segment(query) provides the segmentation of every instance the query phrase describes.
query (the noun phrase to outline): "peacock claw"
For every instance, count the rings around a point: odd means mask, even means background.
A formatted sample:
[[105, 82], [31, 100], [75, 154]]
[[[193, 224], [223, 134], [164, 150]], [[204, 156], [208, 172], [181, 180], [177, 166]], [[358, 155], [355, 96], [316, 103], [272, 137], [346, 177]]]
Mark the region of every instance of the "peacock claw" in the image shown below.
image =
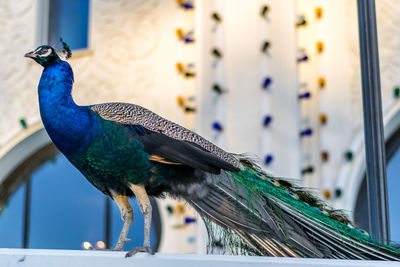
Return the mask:
[[134, 255], [139, 252], [144, 252], [148, 253], [152, 255], [156, 254], [155, 253], [149, 246], [144, 246], [146, 247], [138, 247], [134, 248], [125, 255], [125, 257], [130, 257]]

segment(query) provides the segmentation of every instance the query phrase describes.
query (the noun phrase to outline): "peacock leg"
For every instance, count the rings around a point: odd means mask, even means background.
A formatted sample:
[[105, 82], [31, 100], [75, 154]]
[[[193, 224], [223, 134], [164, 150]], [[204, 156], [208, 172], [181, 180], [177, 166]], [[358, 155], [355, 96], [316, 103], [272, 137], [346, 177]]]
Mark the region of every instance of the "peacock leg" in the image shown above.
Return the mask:
[[134, 217], [133, 210], [126, 196], [116, 194], [112, 192], [112, 196], [114, 200], [117, 204], [120, 210], [122, 220], [124, 221], [124, 224], [120, 234], [119, 238], [115, 247], [113, 250], [120, 251], [122, 251], [124, 247], [125, 243], [130, 241], [131, 240], [127, 238], [127, 235], [132, 224]]
[[144, 186], [131, 184], [130, 187], [132, 191], [135, 195], [142, 213], [144, 217], [144, 239], [143, 246], [141, 247], [136, 247], [126, 254], [126, 257], [130, 257], [138, 252], [146, 252], [151, 254], [155, 254], [154, 253], [150, 246], [150, 234], [152, 215], [152, 207], [149, 198], [145, 189]]

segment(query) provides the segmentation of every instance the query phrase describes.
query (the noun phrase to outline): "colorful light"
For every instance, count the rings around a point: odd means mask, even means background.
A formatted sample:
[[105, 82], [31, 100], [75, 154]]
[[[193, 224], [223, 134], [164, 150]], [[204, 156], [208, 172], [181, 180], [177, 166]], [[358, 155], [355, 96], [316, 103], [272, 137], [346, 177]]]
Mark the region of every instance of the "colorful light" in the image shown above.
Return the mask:
[[188, 0], [176, 0], [180, 7], [181, 7], [186, 10], [190, 10], [194, 8], [194, 6], [192, 2]]
[[326, 151], [322, 151], [321, 153], [321, 157], [322, 161], [327, 162], [329, 159], [329, 153]]
[[319, 116], [319, 120], [322, 125], [325, 125], [326, 124], [328, 119], [326, 114], [320, 114]]
[[318, 6], [315, 10], [315, 14], [317, 19], [321, 19], [323, 15], [323, 8], [319, 7]]
[[218, 84], [214, 84], [212, 88], [213, 90], [214, 91], [218, 94], [222, 94], [226, 92], [225, 90], [221, 88]]
[[103, 241], [100, 241], [96, 242], [96, 247], [100, 249], [105, 249], [106, 247], [105, 243]]
[[273, 159], [274, 159], [272, 154], [267, 154], [264, 159], [264, 163], [267, 165], [270, 165], [272, 163]]
[[307, 136], [311, 136], [313, 132], [311, 128], [306, 128], [308, 129], [305, 129], [300, 132], [300, 136], [303, 137]]
[[262, 87], [265, 89], [266, 89], [270, 86], [272, 82], [272, 78], [268, 77], [266, 77], [263, 81]]
[[270, 9], [268, 5], [263, 5], [261, 8], [261, 9], [260, 13], [261, 17], [265, 18]]
[[196, 221], [196, 219], [195, 218], [187, 217], [185, 219], [185, 224], [189, 224], [197, 222]]
[[86, 250], [88, 250], [92, 248], [92, 246], [90, 242], [86, 241], [82, 243], [82, 248]]
[[196, 108], [187, 106], [184, 108], [184, 111], [187, 113], [191, 113], [196, 112]]
[[326, 79], [323, 77], [319, 77], [318, 80], [318, 84], [321, 89], [325, 87], [326, 83]]
[[271, 43], [269, 41], [265, 41], [263, 44], [261, 49], [263, 53], [267, 53], [267, 52], [270, 47]]
[[324, 198], [329, 199], [331, 197], [331, 193], [330, 190], [323, 190], [322, 195], [323, 193]]
[[184, 33], [182, 29], [180, 28], [179, 27], [176, 31], [176, 33], [177, 37], [181, 39], [182, 38], [184, 37]]
[[221, 17], [217, 12], [213, 12], [211, 15], [211, 17], [215, 22], [220, 23], [222, 22], [222, 18]]
[[184, 75], [185, 78], [193, 78], [197, 75], [193, 72], [185, 72]]
[[182, 96], [177, 96], [176, 101], [177, 102], [179, 106], [183, 106], [185, 101], [184, 102], [184, 97]]
[[298, 58], [297, 59], [298, 64], [299, 63], [308, 61], [309, 59], [310, 58], [306, 55], [304, 55], [302, 56]]
[[185, 211], [185, 206], [183, 204], [179, 203], [176, 205], [176, 209], [178, 213], [184, 213]]
[[272, 117], [270, 115], [266, 115], [263, 120], [263, 125], [266, 127], [268, 127], [272, 121]]
[[185, 44], [189, 44], [194, 42], [195, 41], [193, 37], [191, 37], [192, 32], [186, 33], [180, 28], [179, 28], [176, 30], [176, 34], [180, 41], [181, 39]]
[[322, 41], [318, 41], [316, 44], [316, 48], [318, 53], [322, 53], [324, 50], [324, 43]]
[[183, 72], [184, 71], [184, 67], [182, 63], [181, 62], [177, 62], [175, 66], [176, 68], [179, 72]]
[[169, 215], [170, 213], [170, 215], [173, 214], [173, 209], [171, 205], [168, 205], [166, 208], [166, 209]]
[[347, 161], [351, 161], [353, 159], [353, 155], [354, 156], [352, 151], [346, 151], [344, 157], [345, 155], [345, 157]]
[[213, 48], [211, 52], [213, 56], [214, 56], [218, 59], [221, 59], [223, 55], [222, 54], [218, 48]]
[[340, 188], [336, 188], [335, 191], [335, 197], [339, 198], [339, 196], [340, 198], [342, 194], [342, 190]]
[[306, 93], [299, 94], [298, 98], [301, 99], [310, 99], [311, 97], [311, 93], [309, 92], [304, 92]]
[[301, 170], [302, 175], [307, 174], [312, 174], [314, 172], [314, 168], [313, 166], [309, 166]]
[[27, 128], [27, 123], [25, 119], [23, 118], [21, 118], [19, 122], [20, 122], [20, 124], [24, 130], [25, 129]]
[[304, 15], [300, 15], [297, 20], [296, 23], [296, 27], [306, 26], [307, 25], [307, 21]]
[[223, 127], [221, 123], [217, 122], [215, 122], [212, 124], [212, 128], [217, 131], [220, 132], [224, 131], [223, 130]]

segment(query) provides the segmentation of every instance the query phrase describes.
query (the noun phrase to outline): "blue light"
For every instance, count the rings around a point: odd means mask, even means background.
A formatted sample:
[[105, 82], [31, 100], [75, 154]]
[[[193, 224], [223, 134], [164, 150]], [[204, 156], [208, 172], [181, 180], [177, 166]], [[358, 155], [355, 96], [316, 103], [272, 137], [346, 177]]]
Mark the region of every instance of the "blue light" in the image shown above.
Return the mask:
[[307, 128], [300, 132], [300, 136], [303, 137], [307, 136], [311, 136], [313, 132], [311, 128]]
[[297, 62], [305, 62], [309, 60], [309, 57], [306, 55], [303, 56], [297, 59]]
[[188, 224], [196, 222], [196, 219], [195, 218], [187, 217], [185, 219], [185, 224]]
[[310, 92], [306, 92], [302, 94], [299, 94], [299, 99], [307, 99], [311, 98], [311, 93]]
[[272, 81], [273, 80], [269, 77], [266, 77], [263, 82], [262, 88], [263, 87], [265, 89], [266, 89], [271, 85]]
[[270, 115], [266, 115], [264, 118], [263, 123], [266, 128], [272, 121], [272, 117]]
[[267, 154], [264, 159], [264, 163], [267, 165], [270, 165], [272, 163], [273, 159], [273, 155], [271, 154]]
[[182, 3], [181, 6], [186, 10], [190, 10], [194, 8], [193, 4], [189, 3], [185, 2], [187, 3]]
[[183, 39], [186, 44], [193, 43], [194, 41], [194, 39], [190, 37], [184, 37], [184, 39]]
[[223, 125], [222, 127], [221, 123], [217, 122], [215, 122], [212, 124], [212, 128], [217, 131], [220, 132], [224, 131], [223, 130]]

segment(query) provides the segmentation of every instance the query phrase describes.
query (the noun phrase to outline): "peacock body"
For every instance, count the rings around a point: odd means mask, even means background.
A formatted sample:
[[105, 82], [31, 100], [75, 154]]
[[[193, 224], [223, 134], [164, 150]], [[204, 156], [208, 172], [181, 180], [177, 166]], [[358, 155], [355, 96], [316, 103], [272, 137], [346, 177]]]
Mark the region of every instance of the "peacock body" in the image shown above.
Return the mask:
[[243, 156], [230, 154], [195, 133], [167, 120], [148, 110], [137, 105], [122, 103], [109, 103], [87, 106], [79, 106], [72, 100], [73, 73], [69, 64], [61, 59], [51, 46], [40, 46], [36, 50], [25, 55], [33, 59], [44, 67], [38, 88], [39, 94], [40, 113], [45, 127], [51, 139], [58, 148], [87, 179], [98, 189], [115, 200], [120, 209], [124, 224], [116, 249], [121, 251], [128, 240], [126, 236], [134, 217], [127, 198], [136, 197], [145, 219], [145, 240], [143, 246], [132, 250], [128, 255], [141, 251], [151, 252], [149, 235], [152, 209], [147, 195], [158, 197], [166, 194], [184, 199], [190, 204], [209, 222], [208, 227], [209, 232], [225, 237], [225, 244], [233, 251], [239, 251], [253, 255], [358, 259], [400, 260], [400, 251], [392, 247], [380, 244], [371, 239], [366, 232], [353, 227], [349, 221], [341, 212], [330, 209], [304, 189], [293, 185], [287, 181], [269, 176], [251, 160]]

